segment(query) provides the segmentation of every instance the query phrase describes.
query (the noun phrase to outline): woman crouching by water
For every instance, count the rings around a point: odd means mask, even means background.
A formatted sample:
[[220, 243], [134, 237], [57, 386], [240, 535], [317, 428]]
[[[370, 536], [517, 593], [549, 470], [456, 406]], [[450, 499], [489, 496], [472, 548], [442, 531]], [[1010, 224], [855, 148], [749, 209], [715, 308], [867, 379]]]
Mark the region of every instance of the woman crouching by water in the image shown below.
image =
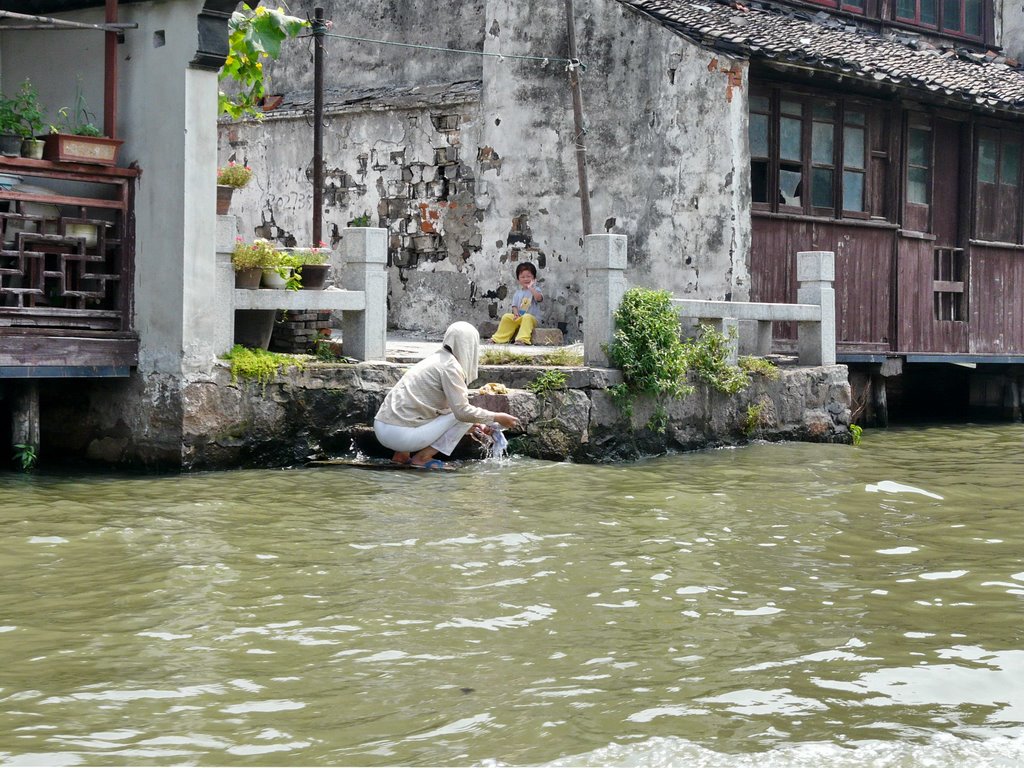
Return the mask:
[[469, 404], [468, 384], [477, 378], [480, 337], [475, 327], [466, 322], [456, 322], [447, 329], [441, 349], [419, 362], [406, 372], [385, 398], [375, 417], [374, 430], [379, 443], [396, 452], [393, 457], [394, 462], [429, 468], [443, 468], [443, 463], [433, 457], [439, 452], [448, 456], [474, 424], [496, 423], [505, 429], [518, 425], [518, 419], [507, 413], [489, 411]]

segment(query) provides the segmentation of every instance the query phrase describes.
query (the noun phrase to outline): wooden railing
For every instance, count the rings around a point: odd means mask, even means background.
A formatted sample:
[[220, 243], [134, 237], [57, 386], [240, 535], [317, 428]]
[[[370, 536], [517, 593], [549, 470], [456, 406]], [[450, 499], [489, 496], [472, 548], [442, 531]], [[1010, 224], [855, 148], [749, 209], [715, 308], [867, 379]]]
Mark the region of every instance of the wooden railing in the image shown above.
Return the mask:
[[135, 169], [5, 157], [0, 160], [0, 173], [6, 176], [0, 190], [0, 339], [0, 365], [123, 366], [137, 363], [137, 343], [132, 327], [134, 257], [133, 204]]

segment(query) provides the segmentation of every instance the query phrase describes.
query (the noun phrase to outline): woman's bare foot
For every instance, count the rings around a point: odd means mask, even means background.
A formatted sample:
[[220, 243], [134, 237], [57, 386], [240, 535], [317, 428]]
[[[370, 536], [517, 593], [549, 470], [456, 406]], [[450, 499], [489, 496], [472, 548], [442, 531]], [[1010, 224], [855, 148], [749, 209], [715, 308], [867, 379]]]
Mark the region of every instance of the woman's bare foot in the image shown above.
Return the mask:
[[411, 460], [411, 456], [409, 452], [399, 451], [400, 452], [395, 452], [392, 458], [392, 462], [399, 464], [408, 464]]
[[412, 457], [408, 463], [417, 466], [423, 466], [428, 462], [433, 459], [437, 452], [436, 448], [428, 447], [418, 452]]

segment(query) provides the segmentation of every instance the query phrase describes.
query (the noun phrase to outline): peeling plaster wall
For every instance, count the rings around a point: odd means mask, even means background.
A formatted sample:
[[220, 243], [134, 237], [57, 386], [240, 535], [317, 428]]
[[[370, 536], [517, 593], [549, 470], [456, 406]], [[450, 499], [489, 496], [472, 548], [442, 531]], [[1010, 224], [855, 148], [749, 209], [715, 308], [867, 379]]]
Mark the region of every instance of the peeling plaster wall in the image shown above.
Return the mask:
[[[571, 97], [564, 63], [517, 60], [511, 55], [566, 56], [564, 7], [560, 4], [491, 0], [459, 10], [467, 31], [484, 28], [483, 50], [507, 57], [468, 57], [457, 67], [438, 69], [437, 61], [454, 62], [452, 55], [377, 47], [376, 76], [390, 78], [373, 95], [328, 116], [325, 137], [324, 238], [363, 214], [391, 232], [389, 324], [397, 328], [438, 331], [457, 318], [477, 323], [505, 312], [517, 261], [536, 262], [546, 294], [544, 325], [560, 325], [571, 340], [580, 337], [580, 289], [583, 283], [582, 234]], [[610, 0], [597, 0], [577, 10], [576, 27], [580, 57], [587, 65], [582, 84], [594, 231], [629, 235], [629, 282], [712, 299], [748, 298], [747, 257], [750, 239], [745, 64], [703, 50]], [[233, 212], [240, 214], [245, 237], [266, 236], [288, 245], [308, 243], [310, 235], [312, 130], [306, 117], [221, 126], [219, 157], [248, 161], [257, 173], [252, 184], [236, 196]], [[367, 82], [368, 62], [332, 56], [326, 87]], [[452, 28], [443, 3], [419, 2], [423, 24], [437, 35]], [[432, 82], [449, 83], [432, 101], [412, 105], [399, 86]], [[274, 75], [279, 87], [294, 73], [296, 91], [309, 86], [290, 57], [305, 58], [292, 49]], [[365, 15], [378, 20], [389, 4], [377, 2]], [[480, 86], [453, 79], [474, 69]], [[360, 22], [345, 34], [361, 35]]]
[[997, 43], [1003, 46], [1005, 53], [1009, 56], [1019, 59], [1024, 58], [1024, 0], [997, 0], [996, 9]]

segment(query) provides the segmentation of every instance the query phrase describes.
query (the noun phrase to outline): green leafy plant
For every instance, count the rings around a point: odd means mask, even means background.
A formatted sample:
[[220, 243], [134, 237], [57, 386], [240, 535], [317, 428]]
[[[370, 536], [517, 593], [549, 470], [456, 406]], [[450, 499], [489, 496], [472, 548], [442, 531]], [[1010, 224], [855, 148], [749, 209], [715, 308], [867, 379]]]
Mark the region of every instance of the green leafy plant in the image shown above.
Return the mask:
[[612, 343], [607, 350], [611, 364], [622, 370], [624, 382], [610, 389], [613, 398], [619, 407], [627, 416], [631, 415], [634, 400], [641, 395], [648, 395], [657, 399], [683, 396], [693, 390], [684, 382], [688, 361], [686, 350], [680, 338], [678, 315], [671, 305], [671, 293], [641, 288], [633, 288], [626, 291], [615, 315], [616, 330]]
[[270, 58], [275, 60], [279, 57], [282, 43], [287, 39], [296, 37], [303, 29], [310, 26], [310, 22], [286, 14], [283, 9], [270, 9], [260, 5], [254, 9], [244, 2], [239, 10], [234, 11], [229, 22], [228, 55], [219, 73], [219, 81], [232, 80], [238, 87], [237, 93], [230, 95], [221, 90], [219, 97], [219, 111], [236, 119], [246, 116], [263, 117], [258, 105], [265, 93], [265, 78], [263, 60]]
[[748, 373], [754, 375], [758, 375], [769, 380], [777, 380], [780, 376], [779, 367], [769, 360], [762, 358], [750, 356], [741, 356], [738, 361], [739, 367]]
[[685, 346], [688, 365], [699, 378], [718, 391], [728, 394], [735, 394], [749, 385], [751, 377], [741, 368], [728, 363], [730, 336], [716, 330], [710, 326], [702, 325], [697, 337], [686, 342]]
[[851, 424], [849, 428], [854, 446], [859, 446], [862, 441], [863, 428], [859, 425], [855, 424]]
[[230, 362], [231, 380], [233, 384], [241, 379], [257, 381], [265, 390], [266, 385], [276, 377], [280, 371], [293, 367], [300, 370], [304, 368], [305, 362], [302, 357], [246, 347], [236, 344], [224, 358]]
[[310, 247], [293, 249], [290, 255], [294, 259], [296, 266], [317, 265], [327, 264], [330, 254], [325, 242], [321, 241], [317, 247]]
[[250, 243], [245, 242], [243, 238], [237, 237], [231, 257], [232, 266], [236, 271], [254, 268], [270, 268], [278, 266], [280, 262], [279, 252], [269, 240], [258, 238]]
[[349, 225], [351, 227], [370, 227], [371, 219], [369, 212], [363, 214], [352, 219]]
[[662, 402], [657, 403], [653, 412], [647, 423], [647, 427], [658, 434], [664, 434], [668, 426], [668, 410]]
[[217, 185], [229, 186], [238, 189], [245, 187], [251, 180], [253, 172], [249, 166], [231, 161], [226, 165], [218, 169], [217, 176]]
[[22, 471], [28, 472], [35, 468], [38, 460], [38, 456], [34, 446], [27, 444], [15, 444], [14, 448], [13, 459], [19, 466]]
[[57, 124], [50, 124], [50, 132], [92, 137], [99, 137], [104, 134], [95, 123], [96, 116], [88, 109], [80, 77], [77, 83], [74, 109], [67, 107], [60, 107], [57, 112], [58, 117]]
[[566, 389], [568, 374], [561, 371], [550, 370], [542, 372], [533, 381], [526, 385], [526, 389], [532, 392], [539, 397], [543, 397], [555, 391]]
[[749, 437], [765, 425], [765, 403], [752, 403], [747, 406], [746, 415], [742, 427], [743, 434]]
[[11, 136], [20, 135], [20, 117], [17, 110], [17, 100], [0, 96], [0, 135], [4, 135]]
[[302, 286], [302, 281], [300, 268], [302, 264], [301, 260], [293, 253], [281, 251], [275, 251], [276, 257], [275, 263], [270, 265], [285, 282], [285, 290], [299, 290]]
[[332, 363], [349, 361], [340, 351], [339, 347], [322, 338], [318, 338], [313, 344], [312, 350], [312, 354], [318, 361]]
[[45, 127], [43, 111], [39, 101], [37, 91], [27, 77], [22, 83], [15, 101], [15, 106], [20, 124], [18, 132], [23, 138], [32, 138], [43, 131]]

